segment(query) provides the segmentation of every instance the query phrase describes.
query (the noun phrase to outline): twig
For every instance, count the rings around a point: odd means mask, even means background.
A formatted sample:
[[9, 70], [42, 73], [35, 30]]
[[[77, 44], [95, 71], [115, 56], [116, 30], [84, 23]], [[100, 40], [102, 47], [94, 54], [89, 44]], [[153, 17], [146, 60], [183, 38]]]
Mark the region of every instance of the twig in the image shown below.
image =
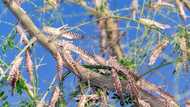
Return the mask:
[[42, 103], [46, 100], [45, 99], [47, 96], [49, 92], [55, 83], [56, 82], [57, 74], [56, 74], [50, 84], [47, 90], [44, 94], [40, 101], [40, 103]]

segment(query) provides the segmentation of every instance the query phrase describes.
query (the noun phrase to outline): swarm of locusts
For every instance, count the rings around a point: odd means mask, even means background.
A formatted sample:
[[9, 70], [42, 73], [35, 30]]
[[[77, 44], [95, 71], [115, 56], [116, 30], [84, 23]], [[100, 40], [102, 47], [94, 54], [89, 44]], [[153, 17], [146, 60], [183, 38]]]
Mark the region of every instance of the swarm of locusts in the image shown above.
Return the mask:
[[[69, 66], [73, 73], [81, 79], [88, 80], [91, 78], [90, 69], [82, 65], [84, 63], [93, 67], [96, 67], [99, 74], [106, 75], [105, 72], [109, 72], [108, 75], [111, 79], [114, 88], [116, 93], [119, 97], [122, 104], [126, 102], [123, 93], [128, 92], [133, 99], [135, 106], [151, 107], [148, 101], [145, 100], [141, 97], [140, 92], [149, 92], [153, 97], [156, 92], [156, 97], [159, 101], [163, 103], [168, 107], [179, 107], [174, 98], [163, 91], [155, 85], [138, 76], [137, 74], [121, 65], [117, 61], [116, 57], [111, 55], [106, 59], [99, 55], [91, 55], [86, 52], [82, 49], [74, 44], [72, 41], [75, 40], [79, 40], [84, 37], [81, 34], [70, 31], [68, 26], [65, 25], [57, 28], [50, 26], [43, 26], [43, 28], [39, 30], [42, 35], [45, 35], [45, 38], [49, 38], [47, 43], [55, 43], [57, 52], [54, 56], [56, 60], [57, 74], [57, 80], [61, 81], [62, 79], [63, 70], [65, 66]], [[142, 25], [151, 29], [158, 30], [164, 30], [172, 28], [170, 25], [159, 22], [153, 19], [147, 18], [138, 18], [137, 16], [139, 11], [138, 10], [139, 7], [138, 0], [132, 0], [131, 5], [131, 14], [133, 20]], [[175, 0], [175, 6], [169, 2], [163, 0], [159, 0], [151, 4], [150, 7], [151, 8], [158, 10], [163, 7], [173, 8], [177, 7], [177, 11], [179, 12], [179, 16], [184, 20], [188, 18], [184, 9], [185, 7], [190, 9], [190, 2], [187, 0]], [[23, 57], [17, 57], [13, 63], [12, 63], [8, 77], [8, 80], [11, 81], [12, 88], [15, 88], [17, 82], [21, 77], [20, 73], [19, 68], [22, 62]], [[170, 40], [166, 37], [160, 41], [153, 49], [149, 58], [149, 65], [153, 65], [170, 42]], [[24, 22], [19, 23], [16, 27], [16, 31], [20, 36], [21, 39], [20, 42], [27, 46], [29, 45], [29, 41], [27, 35], [33, 31], [28, 31], [27, 24], [24, 24]], [[31, 47], [27, 47], [25, 51], [25, 65], [28, 72], [31, 83], [32, 85], [34, 80], [33, 73], [33, 66], [31, 52]], [[42, 12], [46, 12], [49, 10], [58, 8], [60, 4], [60, 0], [45, 0], [46, 5], [38, 10]], [[187, 38], [183, 36], [177, 40], [180, 45], [180, 48], [182, 52], [183, 62], [187, 62], [188, 53], [184, 49], [188, 48], [187, 42]], [[79, 106], [84, 107], [86, 102], [90, 100], [101, 100], [101, 96], [95, 95], [80, 95], [79, 98]], [[53, 107], [58, 100], [61, 93], [59, 87], [55, 87], [52, 98], [49, 104]], [[27, 15], [25, 11], [20, 7], [23, 1], [21, 0], [17, 0], [16, 4], [13, 3], [15, 7], [17, 3], [19, 8], [24, 15], [25, 13], [28, 19], [30, 19]], [[26, 88], [31, 96], [33, 96], [30, 85], [27, 85]], [[76, 61], [73, 57], [73, 53], [79, 55], [80, 59]], [[84, 72], [89, 71], [89, 73], [85, 75], [85, 78], [81, 78]], [[124, 87], [123, 85], [121, 77], [124, 77], [125, 83]], [[98, 4], [101, 3], [97, 0], [93, 0]], [[113, 32], [107, 32], [110, 34]], [[109, 20], [110, 22], [113, 20]]]

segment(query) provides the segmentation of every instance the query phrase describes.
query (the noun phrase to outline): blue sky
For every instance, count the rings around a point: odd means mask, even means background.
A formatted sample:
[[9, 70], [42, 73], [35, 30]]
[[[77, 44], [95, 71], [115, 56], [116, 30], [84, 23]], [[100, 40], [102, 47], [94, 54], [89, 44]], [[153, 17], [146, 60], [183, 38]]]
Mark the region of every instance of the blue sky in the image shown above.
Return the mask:
[[[33, 2], [30, 2], [23, 5], [23, 9], [24, 8], [35, 23], [41, 30], [42, 26], [41, 22], [47, 24], [49, 19], [53, 19], [52, 26], [57, 27], [67, 24], [71, 27], [78, 25], [83, 22], [95, 19], [93, 17], [89, 17], [84, 9], [76, 5], [67, 3], [66, 4], [62, 3], [60, 9], [48, 12], [50, 13], [44, 14], [37, 12], [37, 10], [42, 4], [42, 0], [33, 0]], [[136, 62], [141, 64], [138, 69], [141, 74], [146, 71], [159, 65], [163, 60], [162, 56], [154, 66], [147, 66], [148, 56], [144, 58], [140, 57], [141, 53], [136, 53], [136, 55], [134, 50], [130, 50], [132, 46], [139, 45], [138, 42], [131, 42], [141, 38], [144, 40], [148, 41], [152, 40], [156, 42], [157, 40], [157, 34], [152, 33], [152, 35], [145, 35], [141, 36], [144, 31], [142, 25], [140, 27], [140, 31], [136, 29], [138, 25], [137, 23], [131, 22], [124, 20], [118, 22], [122, 31], [128, 29], [127, 37], [126, 35], [121, 39], [121, 43], [128, 47], [123, 49], [128, 53], [129, 56], [135, 56], [136, 59], [143, 58]], [[155, 73], [145, 76], [145, 78], [157, 84], [166, 85], [164, 88], [166, 92], [167, 91], [177, 96], [179, 93], [175, 91], [178, 89], [180, 93], [185, 93], [187, 88], [190, 86], [186, 84], [189, 83], [188, 77], [190, 76], [189, 73], [180, 72], [180, 76], [175, 76], [172, 72], [175, 65], [170, 65], [160, 69]], [[43, 57], [42, 63], [43, 65], [37, 71], [39, 79], [39, 93], [43, 95], [49, 85], [55, 74], [55, 61], [49, 52], [43, 46], [36, 42], [32, 51], [32, 55], [38, 63]], [[92, 24], [88, 24], [77, 29], [74, 30], [74, 31], [86, 36], [84, 39], [79, 41], [74, 41], [75, 44], [86, 50], [92, 54], [99, 52], [98, 43], [98, 29], [94, 23]], [[173, 13], [166, 13], [164, 9], [163, 11], [158, 12], [146, 11], [142, 11], [143, 15], [137, 17], [146, 17], [157, 20], [163, 23], [166, 23], [172, 26], [172, 29], [164, 31], [168, 37], [172, 37], [176, 29], [177, 24], [188, 24], [189, 20], [188, 19], [185, 23], [181, 21], [177, 14]], [[3, 4], [0, 0], [0, 43], [2, 44], [7, 35], [11, 30], [17, 22], [16, 18], [12, 14]], [[125, 8], [126, 10], [118, 12], [119, 15], [129, 15], [129, 11], [126, 9], [130, 6], [130, 0], [110, 0], [110, 8], [114, 11], [120, 10]], [[69, 92], [75, 89], [76, 81], [77, 80], [75, 76], [71, 76], [66, 79], [64, 86], [66, 92], [66, 98], [69, 102], [68, 106], [76, 103], [71, 102], [68, 96]], [[4, 54], [0, 50], [0, 58], [8, 63], [9, 63], [13, 60], [15, 56], [19, 51], [18, 49], [10, 49]], [[172, 42], [165, 50], [164, 53], [165, 54], [172, 58], [175, 58], [175, 54], [173, 54], [172, 49]], [[14, 101], [18, 98], [25, 98], [25, 96], [20, 97], [16, 95], [8, 97], [10, 101]], [[26, 72], [23, 67], [21, 71], [26, 80], [28, 81], [28, 76]], [[141, 5], [146, 2], [146, 4], [148, 0], [138, 0]], [[147, 48], [148, 53], [146, 54], [150, 54], [153, 46]], [[18, 34], [15, 39], [15, 45], [19, 42]], [[175, 85], [178, 81], [179, 86]], [[23, 46], [19, 44], [17, 45], [23, 47]], [[185, 102], [179, 101], [183, 104]], [[148, 46], [146, 45], [142, 43], [142, 45]], [[127, 25], [128, 22], [130, 26]], [[183, 98], [183, 95], [180, 96]], [[10, 91], [10, 87], [8, 91]]]

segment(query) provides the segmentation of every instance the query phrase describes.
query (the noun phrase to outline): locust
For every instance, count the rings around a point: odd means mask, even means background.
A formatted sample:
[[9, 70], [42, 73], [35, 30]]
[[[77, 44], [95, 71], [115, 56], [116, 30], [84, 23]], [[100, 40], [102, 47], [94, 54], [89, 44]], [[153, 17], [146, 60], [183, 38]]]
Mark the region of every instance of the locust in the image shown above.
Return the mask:
[[56, 40], [57, 42], [61, 40], [72, 40], [81, 39], [82, 37], [80, 34], [69, 31], [68, 30], [68, 26], [67, 25], [63, 25], [63, 26], [57, 28], [49, 26], [44, 26], [42, 29], [42, 31], [48, 34], [49, 36], [49, 40], [53, 41]]

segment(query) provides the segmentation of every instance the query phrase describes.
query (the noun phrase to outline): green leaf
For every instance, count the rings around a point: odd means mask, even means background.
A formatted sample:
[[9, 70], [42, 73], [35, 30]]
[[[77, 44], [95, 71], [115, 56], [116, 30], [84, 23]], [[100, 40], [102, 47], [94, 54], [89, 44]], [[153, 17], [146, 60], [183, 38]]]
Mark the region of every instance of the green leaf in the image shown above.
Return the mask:
[[26, 101], [21, 101], [19, 105], [19, 107], [35, 107], [34, 103], [35, 104], [33, 101], [28, 101], [24, 100]]
[[135, 64], [134, 60], [132, 60], [128, 58], [122, 58], [124, 59], [119, 59], [121, 60], [117, 61], [125, 67], [129, 69], [135, 69], [136, 68], [136, 64]]
[[9, 103], [7, 101], [3, 103], [3, 107], [9, 107]]
[[1, 93], [0, 91], [0, 100], [6, 100], [7, 98], [7, 97], [4, 92], [3, 90]]
[[66, 102], [64, 98], [62, 97], [61, 96], [56, 104], [58, 107], [66, 107]]
[[3, 53], [4, 55], [7, 50], [7, 48], [5, 44], [4, 43], [1, 47]]
[[0, 97], [1, 99], [4, 95], [4, 92], [2, 92], [4, 91], [0, 92]]
[[25, 81], [23, 79], [19, 79], [16, 83], [16, 91], [20, 96], [22, 94], [23, 90], [27, 90], [27, 87]]
[[12, 38], [10, 37], [7, 38], [7, 43], [10, 48], [13, 49], [14, 47], [14, 42]]
[[77, 90], [73, 91], [70, 95], [71, 99], [74, 99], [78, 94], [79, 96], [80, 91], [79, 93], [79, 90]]
[[0, 60], [0, 65], [3, 67], [7, 68], [9, 65], [9, 64], [5, 62], [1, 59]]

